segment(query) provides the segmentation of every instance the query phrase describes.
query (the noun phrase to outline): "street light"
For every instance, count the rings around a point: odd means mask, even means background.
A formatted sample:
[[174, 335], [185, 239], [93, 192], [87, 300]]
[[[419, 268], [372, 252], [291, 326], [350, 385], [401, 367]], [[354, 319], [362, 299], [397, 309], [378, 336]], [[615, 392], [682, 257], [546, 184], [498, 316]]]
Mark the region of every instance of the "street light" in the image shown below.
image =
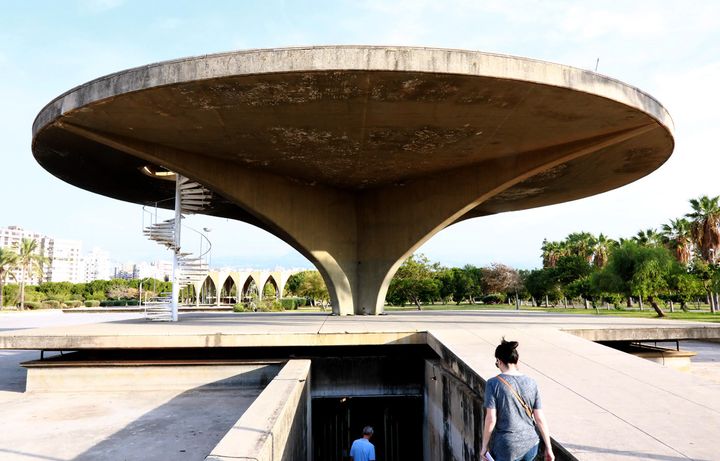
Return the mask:
[[[212, 247], [210, 243], [209, 238], [205, 237], [208, 241], [208, 243], [210, 246], [209, 250], [208, 251], [208, 271], [210, 268], [211, 249]], [[213, 230], [211, 228], [205, 227], [203, 229], [204, 233], [209, 233]], [[200, 253], [202, 254], [202, 238], [201, 241], [201, 249]]]

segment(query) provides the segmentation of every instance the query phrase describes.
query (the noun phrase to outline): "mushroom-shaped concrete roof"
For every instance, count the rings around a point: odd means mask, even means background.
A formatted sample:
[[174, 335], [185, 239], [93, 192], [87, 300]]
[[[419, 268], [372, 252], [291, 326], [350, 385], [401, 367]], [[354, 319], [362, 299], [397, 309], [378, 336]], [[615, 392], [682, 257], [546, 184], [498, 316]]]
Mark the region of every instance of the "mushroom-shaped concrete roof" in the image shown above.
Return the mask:
[[[245, 220], [262, 227], [285, 239], [317, 264], [330, 286], [336, 283], [321, 259], [343, 267], [336, 275], [349, 292], [342, 300], [331, 286], [335, 304], [349, 304], [349, 311], [379, 311], [385, 288], [364, 299], [355, 283], [386, 285], [400, 260], [440, 229], [462, 219], [568, 201], [620, 187], [649, 173], [665, 162], [673, 150], [672, 119], [660, 103], [638, 89], [593, 72], [535, 60], [470, 51], [423, 48], [340, 46], [239, 51], [164, 62], [124, 71], [94, 80], [59, 96], [42, 110], [33, 125], [33, 153], [40, 164], [61, 179], [86, 189], [123, 200], [149, 204], [173, 196], [173, 183], [142, 174], [142, 166], [162, 167], [190, 177], [216, 192], [211, 214]], [[369, 280], [358, 267], [367, 259], [384, 261]], [[337, 232], [308, 235], [309, 221], [316, 219]], [[408, 224], [412, 221], [427, 220], [423, 225]]]

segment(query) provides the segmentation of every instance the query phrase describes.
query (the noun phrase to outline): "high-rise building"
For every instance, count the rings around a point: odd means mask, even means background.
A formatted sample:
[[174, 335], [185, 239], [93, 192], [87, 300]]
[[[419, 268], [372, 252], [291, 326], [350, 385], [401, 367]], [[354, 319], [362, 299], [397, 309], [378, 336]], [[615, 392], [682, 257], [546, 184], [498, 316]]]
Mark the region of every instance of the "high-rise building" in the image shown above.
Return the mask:
[[19, 282], [23, 280], [26, 284], [33, 285], [43, 282], [50, 281], [49, 277], [51, 264], [50, 259], [51, 255], [52, 239], [44, 235], [34, 232], [26, 230], [18, 226], [10, 226], [6, 227], [0, 227], [0, 247], [5, 248], [9, 248], [17, 251], [20, 247], [23, 239], [27, 238], [36, 240], [37, 244], [34, 254], [46, 258], [46, 263], [41, 265], [40, 271], [32, 271], [26, 274], [21, 268], [12, 271], [10, 278]]
[[113, 268], [110, 261], [109, 253], [99, 248], [95, 247], [87, 254], [83, 257], [84, 281], [89, 282], [96, 280], [107, 280], [113, 277]]
[[82, 242], [75, 240], [48, 239], [50, 244], [48, 254], [50, 264], [46, 275], [48, 281], [55, 282], [65, 281], [75, 283], [80, 283], [84, 281], [85, 277], [82, 262], [81, 254]]
[[20, 247], [23, 239], [32, 239], [37, 242], [35, 254], [42, 257], [43, 261], [39, 271], [33, 271], [25, 274], [22, 269], [13, 270], [11, 278], [19, 282], [23, 279], [26, 284], [33, 285], [43, 282], [53, 282], [66, 281], [76, 283], [82, 282], [84, 278], [81, 260], [81, 254], [82, 242], [75, 240], [56, 239], [36, 232], [26, 230], [18, 226], [0, 227], [0, 248], [11, 248], [17, 251]]

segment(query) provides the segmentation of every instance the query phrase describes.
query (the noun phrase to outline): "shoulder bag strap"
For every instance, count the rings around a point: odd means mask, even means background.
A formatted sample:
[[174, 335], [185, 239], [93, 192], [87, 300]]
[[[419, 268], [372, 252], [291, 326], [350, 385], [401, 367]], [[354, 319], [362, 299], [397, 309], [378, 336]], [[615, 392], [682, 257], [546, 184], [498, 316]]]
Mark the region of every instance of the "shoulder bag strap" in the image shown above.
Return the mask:
[[512, 385], [505, 380], [502, 376], [498, 375], [497, 378], [507, 386], [507, 387], [513, 394], [519, 402], [525, 411], [527, 415], [530, 419], [534, 421], [533, 412], [530, 407], [519, 394]]

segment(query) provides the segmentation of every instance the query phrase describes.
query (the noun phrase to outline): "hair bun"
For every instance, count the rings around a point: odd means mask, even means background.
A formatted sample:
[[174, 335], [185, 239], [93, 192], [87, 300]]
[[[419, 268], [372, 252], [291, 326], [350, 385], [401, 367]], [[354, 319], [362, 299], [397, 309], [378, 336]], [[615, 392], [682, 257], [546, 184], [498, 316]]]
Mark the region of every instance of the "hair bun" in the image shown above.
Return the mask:
[[513, 350], [517, 349], [519, 344], [517, 341], [510, 341], [509, 344]]

